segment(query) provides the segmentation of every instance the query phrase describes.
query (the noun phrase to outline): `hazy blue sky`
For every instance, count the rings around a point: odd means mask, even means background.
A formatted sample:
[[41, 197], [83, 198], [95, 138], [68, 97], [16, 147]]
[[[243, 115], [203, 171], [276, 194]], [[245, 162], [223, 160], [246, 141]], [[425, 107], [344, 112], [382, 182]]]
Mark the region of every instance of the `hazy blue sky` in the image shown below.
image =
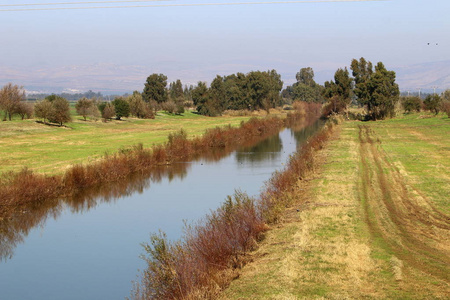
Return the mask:
[[[0, 66], [35, 68], [48, 68], [101, 63], [124, 65], [137, 65], [148, 68], [149, 74], [155, 72], [169, 73], [172, 79], [193, 80], [208, 73], [225, 75], [241, 71], [276, 69], [293, 76], [302, 67], [311, 66], [317, 71], [335, 69], [349, 64], [351, 59], [363, 56], [372, 62], [383, 61], [388, 67], [450, 59], [450, 0], [392, 0], [388, 1], [376, 1], [281, 4], [217, 6], [121, 8], [77, 10], [33, 11], [0, 11]], [[141, 3], [109, 4], [114, 6], [130, 5], [243, 2], [238, 0], [177, 0]], [[28, 0], [10, 1], [0, 0], [0, 10], [12, 8], [1, 5], [24, 3], [55, 3], [64, 1], [47, 0], [35, 1]], [[79, 7], [83, 5], [59, 5], [55, 7]], [[93, 4], [90, 6], [106, 6], [106, 4]], [[205, 81], [213, 78], [198, 78]]]

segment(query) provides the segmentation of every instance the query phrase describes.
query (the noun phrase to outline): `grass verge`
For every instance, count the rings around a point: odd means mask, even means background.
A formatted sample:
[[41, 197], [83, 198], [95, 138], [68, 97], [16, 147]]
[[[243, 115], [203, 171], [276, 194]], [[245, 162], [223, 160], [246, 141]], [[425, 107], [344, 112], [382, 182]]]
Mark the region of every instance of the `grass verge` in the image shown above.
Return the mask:
[[450, 224], [448, 199], [450, 183], [450, 150], [449, 119], [445, 117], [430, 118], [416, 114], [379, 122], [347, 122], [342, 125], [335, 138], [320, 154], [322, 164], [315, 174], [298, 183], [297, 191], [291, 196], [294, 206], [286, 210], [281, 223], [266, 234], [266, 238], [257, 251], [253, 252], [251, 258], [252, 262], [244, 267], [238, 279], [234, 280], [221, 296], [222, 299], [416, 299], [447, 299], [450, 295], [449, 281], [450, 268]]
[[170, 133], [178, 132], [182, 127], [188, 134], [190, 138], [200, 137], [209, 128], [228, 125], [238, 127], [242, 121], [248, 121], [252, 116], [226, 116], [213, 118], [202, 116], [187, 110], [181, 117], [160, 112], [155, 119], [126, 119], [122, 121], [113, 120], [106, 123], [99, 121], [84, 121], [78, 116], [73, 116], [73, 122], [67, 123], [65, 127], [49, 126], [35, 122], [35, 120], [14, 120], [0, 123], [0, 174], [9, 171], [20, 171], [24, 166], [36, 172], [51, 175], [63, 174], [71, 165], [93, 162], [102, 157], [107, 153], [112, 154], [116, 153], [119, 148], [127, 148], [133, 145], [142, 144], [144, 148], [149, 148], [155, 145], [160, 145], [166, 142]]

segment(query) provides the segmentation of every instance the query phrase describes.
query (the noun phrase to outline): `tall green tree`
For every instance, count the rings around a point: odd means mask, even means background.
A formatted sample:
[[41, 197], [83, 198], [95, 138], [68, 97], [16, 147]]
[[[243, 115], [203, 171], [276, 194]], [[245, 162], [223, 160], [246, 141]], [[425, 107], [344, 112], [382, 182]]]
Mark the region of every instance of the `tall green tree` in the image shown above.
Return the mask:
[[301, 69], [296, 75], [297, 82], [290, 86], [285, 89], [284, 95], [290, 97], [294, 100], [309, 102], [315, 102], [319, 103], [323, 102], [323, 97], [322, 95], [323, 91], [323, 87], [315, 82], [314, 77], [314, 72], [311, 67], [307, 67]]
[[366, 106], [370, 98], [370, 93], [368, 87], [368, 83], [373, 73], [373, 67], [371, 62], [365, 60], [362, 56], [359, 61], [354, 58], [351, 63], [352, 76], [354, 77], [355, 85], [354, 89], [354, 93], [357, 98], [359, 103]]
[[308, 86], [313, 87], [317, 84], [316, 83], [314, 80], [314, 72], [312, 68], [311, 67], [301, 68], [300, 70], [296, 75], [297, 83], [302, 84], [304, 84]]
[[375, 72], [371, 75], [367, 84], [368, 92], [368, 99], [366, 103], [370, 117], [375, 120], [378, 119], [384, 119], [387, 117], [393, 117], [395, 114], [395, 106], [399, 99], [400, 90], [398, 86], [395, 82], [396, 75], [394, 71], [388, 71], [382, 62], [378, 62], [375, 68]]
[[160, 104], [168, 100], [168, 95], [166, 87], [167, 85], [167, 76], [162, 74], [158, 74], [154, 73], [148, 77], [144, 87], [143, 94], [142, 94], [144, 102], [149, 102], [153, 100]]
[[116, 118], [117, 120], [121, 120], [122, 117], [128, 117], [130, 113], [130, 107], [128, 103], [124, 98], [120, 97], [118, 97], [112, 101], [113, 106], [114, 106]]
[[210, 90], [208, 88], [205, 82], [198, 82], [197, 86], [192, 90], [191, 95], [195, 106], [198, 112], [203, 115], [210, 116], [216, 116], [220, 113], [220, 109], [217, 107], [217, 103], [211, 100]]
[[343, 69], [339, 68], [335, 73], [334, 77], [334, 81], [325, 81], [324, 86], [323, 94], [326, 99], [328, 99], [327, 109], [329, 112], [340, 113], [347, 110], [347, 108], [351, 101], [352, 89], [352, 79], [349, 75], [349, 71], [345, 68]]
[[319, 85], [314, 86], [314, 87], [307, 85], [303, 83], [297, 83], [292, 86], [292, 94], [294, 100], [298, 100], [308, 102], [316, 102], [318, 103], [323, 102], [322, 91], [322, 87]]
[[224, 86], [227, 100], [228, 104], [228, 109], [237, 110], [249, 109], [249, 103], [247, 93], [248, 93], [247, 86], [247, 78], [245, 74], [238, 72], [239, 73], [229, 75], [224, 77]]
[[249, 108], [252, 110], [260, 109], [264, 109], [268, 110], [268, 108], [273, 107], [280, 104], [280, 92], [282, 88], [283, 82], [281, 81], [281, 77], [275, 70], [271, 70], [266, 72], [256, 71], [249, 72], [247, 75], [247, 89], [249, 100]]
[[177, 101], [180, 99], [184, 98], [184, 92], [182, 83], [180, 79], [178, 79], [174, 82], [170, 83], [169, 87], [169, 91], [170, 97], [172, 100], [176, 102]]

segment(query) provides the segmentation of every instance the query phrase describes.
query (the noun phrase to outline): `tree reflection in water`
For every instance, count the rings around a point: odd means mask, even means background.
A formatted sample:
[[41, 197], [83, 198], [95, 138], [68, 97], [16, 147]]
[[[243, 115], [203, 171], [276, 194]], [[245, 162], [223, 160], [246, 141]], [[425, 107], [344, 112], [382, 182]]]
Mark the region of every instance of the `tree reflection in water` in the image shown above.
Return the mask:
[[[98, 206], [102, 203], [112, 203], [125, 196], [129, 196], [135, 193], [143, 193], [151, 184], [160, 182], [163, 178], [167, 178], [171, 181], [176, 178], [182, 179], [186, 176], [191, 165], [189, 161], [163, 166], [156, 166], [146, 171], [132, 174], [125, 179], [81, 190], [68, 197], [55, 200], [40, 201], [18, 206], [13, 206], [4, 209], [0, 215], [0, 260], [7, 260], [13, 257], [15, 248], [22, 243], [31, 230], [36, 227], [43, 227], [49, 218], [57, 219], [65, 209], [69, 208], [72, 213], [84, 213]], [[269, 158], [274, 160], [278, 157], [283, 146], [279, 133], [269, 138], [255, 138], [250, 140], [237, 151], [236, 156], [237, 161], [255, 163]], [[299, 122], [292, 130], [298, 146], [322, 126], [323, 122], [313, 122], [309, 119]], [[230, 147], [218, 148], [212, 147], [195, 160], [201, 159], [208, 162], [217, 161], [229, 155], [236, 150]], [[250, 152], [257, 155], [248, 156]]]

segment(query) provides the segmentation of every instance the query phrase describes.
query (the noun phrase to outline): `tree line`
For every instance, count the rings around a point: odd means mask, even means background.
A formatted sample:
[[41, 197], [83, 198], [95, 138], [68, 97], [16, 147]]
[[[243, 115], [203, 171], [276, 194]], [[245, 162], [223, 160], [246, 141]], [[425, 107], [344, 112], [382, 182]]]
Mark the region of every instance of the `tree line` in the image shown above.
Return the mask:
[[[353, 58], [350, 65], [351, 74], [346, 67], [337, 69], [332, 80], [327, 81], [322, 85], [315, 82], [313, 69], [309, 67], [303, 68], [296, 74], [296, 82], [284, 89], [280, 74], [276, 70], [260, 71], [252, 71], [246, 74], [240, 73], [222, 76], [217, 75], [208, 87], [207, 82], [199, 82], [195, 85], [183, 85], [180, 79], [168, 84], [167, 75], [154, 73], [148, 76], [142, 92], [134, 91], [132, 95], [118, 96], [111, 102], [103, 100], [100, 93], [88, 92], [76, 101], [75, 108], [78, 114], [84, 118], [109, 120], [132, 116], [139, 118], [154, 118], [157, 111], [162, 110], [172, 114], [183, 114], [186, 108], [194, 106], [198, 113], [207, 116], [217, 116], [228, 110], [266, 110], [296, 101], [323, 103], [324, 114], [345, 113], [351, 103], [365, 107], [367, 112], [366, 119], [383, 119], [394, 115], [396, 106], [400, 100], [406, 113], [423, 109], [438, 113], [443, 110], [450, 115], [450, 90], [445, 91], [441, 96], [436, 94], [428, 95], [423, 102], [419, 97], [400, 97], [399, 86], [395, 83], [396, 73], [385, 68], [381, 61], [374, 65], [362, 57], [358, 60]], [[11, 120], [14, 115], [18, 115], [23, 119], [33, 117], [43, 119], [44, 123], [49, 122], [61, 125], [71, 120], [69, 100], [61, 95], [49, 95], [33, 104], [27, 101], [22, 87], [9, 83], [0, 90], [0, 109], [3, 113], [3, 120]]]

